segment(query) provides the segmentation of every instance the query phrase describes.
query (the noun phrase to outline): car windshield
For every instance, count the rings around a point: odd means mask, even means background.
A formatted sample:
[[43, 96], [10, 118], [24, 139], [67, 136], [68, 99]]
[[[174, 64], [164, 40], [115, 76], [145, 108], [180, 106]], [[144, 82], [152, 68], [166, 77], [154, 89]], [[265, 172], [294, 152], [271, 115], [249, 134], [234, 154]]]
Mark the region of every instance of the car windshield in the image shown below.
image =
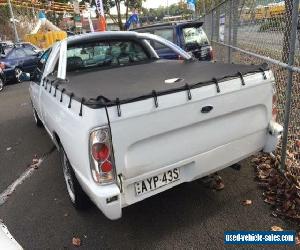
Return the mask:
[[100, 42], [85, 44], [78, 45], [68, 48], [67, 55], [67, 71], [78, 71], [91, 68], [103, 67], [112, 66], [123, 66], [141, 62], [149, 61], [150, 57], [145, 51], [143, 47], [139, 44], [133, 41], [106, 41], [104, 42]]
[[201, 27], [197, 28], [198, 27], [190, 27], [186, 28], [183, 28], [183, 35], [185, 44], [187, 47], [192, 46], [199, 46], [208, 45], [209, 43], [208, 39], [204, 31]]

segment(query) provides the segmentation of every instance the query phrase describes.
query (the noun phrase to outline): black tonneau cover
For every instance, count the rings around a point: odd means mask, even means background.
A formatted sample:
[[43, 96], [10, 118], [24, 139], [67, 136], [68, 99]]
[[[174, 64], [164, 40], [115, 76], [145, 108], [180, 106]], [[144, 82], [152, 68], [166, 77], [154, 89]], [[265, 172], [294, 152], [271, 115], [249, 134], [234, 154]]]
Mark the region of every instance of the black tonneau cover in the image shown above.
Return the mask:
[[[198, 83], [204, 83], [210, 82], [214, 77], [218, 81], [222, 80], [227, 77], [237, 76], [238, 71], [243, 75], [248, 73], [260, 71], [263, 66], [264, 71], [266, 66], [245, 65], [241, 65], [205, 62], [196, 62], [198, 61], [189, 62], [170, 60], [159, 60], [150, 63], [100, 70], [73, 72], [67, 73], [68, 83], [62, 85], [67, 91], [75, 94], [76, 96], [83, 97], [87, 100], [96, 98], [102, 96], [110, 100], [115, 100], [118, 98], [124, 101], [146, 95], [150, 93], [154, 90], [159, 93], [180, 88], [187, 84], [192, 86]], [[175, 78], [182, 79], [178, 82], [166, 84], [164, 80]]]
[[[53, 86], [55, 89], [55, 96], [57, 89], [64, 93], [60, 96], [67, 94], [70, 98], [70, 105], [73, 98], [81, 102], [81, 111], [83, 104], [92, 108], [98, 108], [117, 105], [145, 99], [150, 98], [154, 98], [155, 104], [157, 104], [157, 96], [163, 95], [185, 90], [188, 92], [189, 99], [191, 98], [190, 89], [196, 88], [212, 84], [216, 85], [217, 92], [220, 92], [218, 82], [235, 77], [240, 79], [242, 85], [246, 84], [242, 76], [251, 73], [261, 72], [265, 79], [265, 70], [267, 70], [267, 65], [246, 65], [228, 64], [207, 62], [191, 61], [157, 60], [148, 63], [107, 69], [95, 69], [87, 71], [71, 72], [67, 73], [67, 81], [55, 79], [50, 76], [43, 81], [43, 86], [47, 89], [50, 84], [50, 93]], [[170, 83], [166, 83], [165, 80], [179, 78], [179, 82]]]

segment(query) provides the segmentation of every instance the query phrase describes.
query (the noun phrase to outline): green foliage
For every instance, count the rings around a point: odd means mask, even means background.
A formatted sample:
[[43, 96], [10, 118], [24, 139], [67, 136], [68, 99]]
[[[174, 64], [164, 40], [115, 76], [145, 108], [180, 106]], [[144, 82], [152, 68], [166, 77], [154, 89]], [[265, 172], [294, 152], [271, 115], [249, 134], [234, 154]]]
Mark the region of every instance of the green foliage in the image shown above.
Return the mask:
[[280, 31], [284, 30], [284, 23], [282, 19], [280, 18], [272, 18], [274, 19], [269, 19], [264, 22], [260, 25], [259, 31], [261, 32], [270, 31]]

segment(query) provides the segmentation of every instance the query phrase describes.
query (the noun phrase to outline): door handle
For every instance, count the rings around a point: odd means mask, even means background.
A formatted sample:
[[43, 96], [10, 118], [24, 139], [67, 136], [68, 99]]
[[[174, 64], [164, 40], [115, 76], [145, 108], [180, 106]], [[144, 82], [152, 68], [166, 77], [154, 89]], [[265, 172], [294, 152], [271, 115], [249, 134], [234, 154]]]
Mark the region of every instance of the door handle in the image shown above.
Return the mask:
[[213, 111], [213, 106], [204, 106], [206, 107], [202, 107], [201, 112], [202, 113], [209, 113], [212, 109]]

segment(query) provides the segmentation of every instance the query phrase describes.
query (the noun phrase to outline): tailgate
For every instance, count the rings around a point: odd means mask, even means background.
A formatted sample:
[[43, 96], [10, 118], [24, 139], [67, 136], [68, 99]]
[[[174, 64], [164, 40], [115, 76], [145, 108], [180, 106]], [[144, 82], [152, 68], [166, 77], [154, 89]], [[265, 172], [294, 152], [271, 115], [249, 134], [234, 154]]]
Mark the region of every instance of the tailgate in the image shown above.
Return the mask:
[[[266, 72], [268, 79], [264, 81], [261, 73], [249, 75], [244, 78], [246, 85], [242, 86], [240, 79], [234, 79], [219, 83], [221, 92], [217, 93], [215, 85], [210, 85], [191, 90], [192, 99], [188, 100], [186, 91], [179, 92], [157, 97], [158, 107], [155, 106], [155, 102], [153, 98], [126, 104], [120, 105], [121, 116], [117, 115], [117, 107], [108, 108], [117, 173], [122, 174], [124, 179], [138, 179], [137, 177], [153, 171], [200, 154], [242, 138], [260, 134], [264, 134], [271, 119], [272, 97], [272, 85], [273, 77], [271, 72]], [[259, 150], [264, 146], [261, 140], [254, 139], [250, 143], [257, 143], [254, 148]], [[241, 153], [246, 155], [252, 152], [243, 152], [243, 148], [240, 148]]]

